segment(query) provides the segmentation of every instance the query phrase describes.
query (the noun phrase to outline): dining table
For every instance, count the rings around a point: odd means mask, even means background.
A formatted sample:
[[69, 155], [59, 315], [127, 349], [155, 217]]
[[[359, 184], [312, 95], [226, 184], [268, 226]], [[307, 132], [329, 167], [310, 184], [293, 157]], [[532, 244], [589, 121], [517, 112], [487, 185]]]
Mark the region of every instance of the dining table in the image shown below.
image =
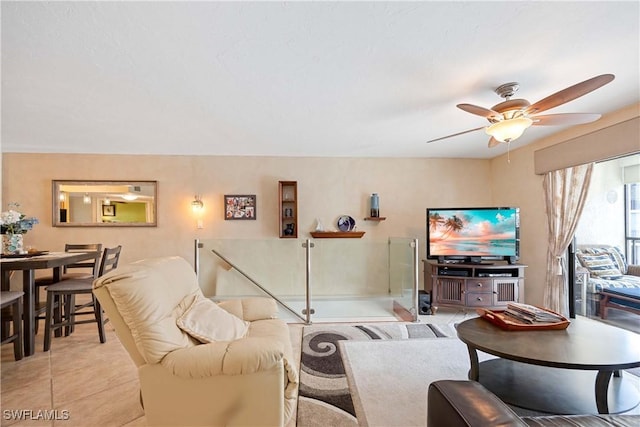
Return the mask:
[[24, 308], [23, 312], [24, 338], [24, 352], [25, 356], [33, 355], [35, 350], [35, 328], [37, 320], [35, 313], [35, 271], [42, 269], [53, 269], [53, 282], [61, 280], [63, 266], [91, 259], [96, 259], [100, 257], [100, 252], [42, 252], [38, 253], [4, 256], [0, 256], [1, 276], [1, 290], [10, 290], [10, 280], [12, 271], [22, 271], [22, 281], [24, 296], [23, 300]]

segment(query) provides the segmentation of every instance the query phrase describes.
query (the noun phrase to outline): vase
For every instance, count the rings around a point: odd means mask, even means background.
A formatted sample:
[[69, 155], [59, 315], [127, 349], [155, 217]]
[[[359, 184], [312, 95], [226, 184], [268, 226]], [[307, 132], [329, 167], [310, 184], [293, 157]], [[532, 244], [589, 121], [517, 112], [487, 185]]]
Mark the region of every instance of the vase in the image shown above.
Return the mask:
[[294, 233], [295, 231], [293, 222], [288, 224], [286, 224], [286, 227], [283, 234], [287, 236], [292, 236]]
[[2, 254], [16, 254], [23, 253], [24, 249], [23, 234], [18, 233], [14, 234], [10, 233], [8, 234], [2, 234]]
[[370, 215], [372, 218], [376, 218], [380, 216], [379, 213], [379, 197], [377, 193], [373, 193], [371, 196], [370, 202], [371, 204]]

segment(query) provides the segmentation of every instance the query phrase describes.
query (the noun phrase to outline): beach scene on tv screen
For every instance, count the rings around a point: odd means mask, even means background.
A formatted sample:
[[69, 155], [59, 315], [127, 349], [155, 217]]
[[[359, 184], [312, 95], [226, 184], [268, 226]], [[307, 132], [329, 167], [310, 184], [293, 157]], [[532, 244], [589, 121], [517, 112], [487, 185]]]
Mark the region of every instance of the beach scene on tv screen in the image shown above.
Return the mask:
[[515, 209], [471, 209], [453, 210], [438, 210], [430, 211], [428, 219], [430, 254], [434, 256], [462, 255], [469, 256], [516, 256], [516, 227], [517, 215]]

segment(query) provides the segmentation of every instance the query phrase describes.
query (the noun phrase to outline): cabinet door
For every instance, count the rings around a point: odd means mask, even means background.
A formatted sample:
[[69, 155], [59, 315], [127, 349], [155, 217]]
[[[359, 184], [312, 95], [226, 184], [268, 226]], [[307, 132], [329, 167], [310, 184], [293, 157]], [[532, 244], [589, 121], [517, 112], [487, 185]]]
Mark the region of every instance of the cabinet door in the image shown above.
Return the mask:
[[437, 281], [437, 292], [436, 292], [438, 303], [458, 305], [464, 305], [464, 299], [465, 279], [451, 279], [439, 278]]
[[517, 302], [519, 297], [519, 286], [520, 280], [516, 278], [511, 279], [494, 279], [494, 290], [493, 295], [494, 297], [493, 306], [505, 307], [510, 302]]

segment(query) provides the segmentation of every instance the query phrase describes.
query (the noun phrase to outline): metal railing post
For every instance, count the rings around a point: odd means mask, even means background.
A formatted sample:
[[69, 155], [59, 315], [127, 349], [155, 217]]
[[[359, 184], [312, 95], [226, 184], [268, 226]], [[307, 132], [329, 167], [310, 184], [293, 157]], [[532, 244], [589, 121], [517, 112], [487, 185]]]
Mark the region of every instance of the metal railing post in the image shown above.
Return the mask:
[[306, 239], [302, 246], [307, 249], [305, 250], [306, 257], [306, 262], [305, 285], [305, 309], [303, 309], [303, 313], [306, 317], [305, 323], [308, 325], [312, 323], [311, 320], [311, 315], [315, 313], [315, 310], [311, 306], [311, 250], [314, 246], [310, 239]]
[[195, 239], [194, 244], [194, 268], [196, 276], [200, 275], [199, 274], [199, 270], [200, 258], [199, 250], [202, 246], [200, 243], [199, 239]]
[[417, 238], [412, 241], [411, 245], [413, 249], [413, 277], [414, 281], [413, 298], [413, 321], [418, 323], [419, 319], [418, 312], [419, 314], [419, 251], [418, 240]]

